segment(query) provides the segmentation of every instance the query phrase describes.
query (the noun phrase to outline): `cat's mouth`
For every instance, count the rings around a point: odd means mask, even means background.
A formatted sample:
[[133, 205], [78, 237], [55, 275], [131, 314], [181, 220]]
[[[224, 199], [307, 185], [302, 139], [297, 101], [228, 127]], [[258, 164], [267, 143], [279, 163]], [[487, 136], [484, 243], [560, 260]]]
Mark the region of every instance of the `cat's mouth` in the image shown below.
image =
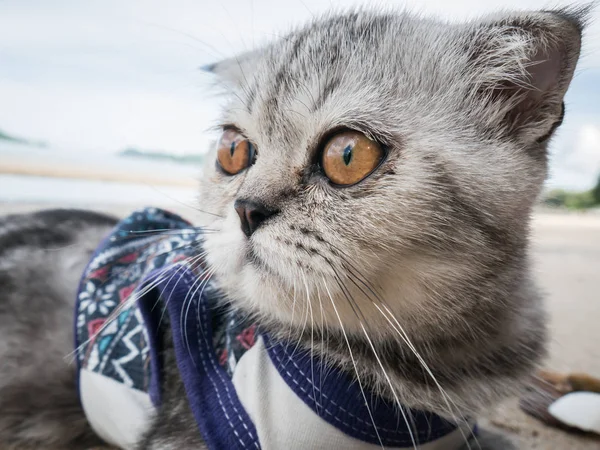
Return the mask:
[[271, 275], [278, 276], [278, 275], [271, 267], [266, 260], [261, 257], [256, 250], [253, 243], [249, 241], [247, 244], [245, 257], [246, 261], [256, 269], [266, 272]]
[[262, 246], [258, 243], [249, 240], [246, 244], [243, 255], [243, 259], [246, 265], [252, 269], [259, 275], [265, 276], [276, 282], [286, 285], [290, 284], [290, 277], [295, 271], [290, 266], [291, 262], [289, 256], [286, 252], [279, 252], [275, 253], [271, 250]]

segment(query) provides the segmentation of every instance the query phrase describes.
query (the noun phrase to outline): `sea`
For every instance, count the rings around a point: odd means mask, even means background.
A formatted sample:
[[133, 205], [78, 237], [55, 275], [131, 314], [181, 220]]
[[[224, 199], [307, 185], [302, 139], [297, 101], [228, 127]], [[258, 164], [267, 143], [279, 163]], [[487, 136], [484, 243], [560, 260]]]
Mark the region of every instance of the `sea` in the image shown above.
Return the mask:
[[[82, 152], [74, 150], [29, 146], [29, 145], [0, 141], [0, 202], [9, 203], [34, 203], [84, 207], [97, 204], [113, 205], [146, 204], [157, 204], [161, 205], [172, 203], [188, 204], [197, 200], [197, 191], [195, 187], [201, 175], [201, 169], [192, 165], [160, 160], [128, 157], [111, 154]], [[104, 181], [95, 179], [61, 178], [46, 176], [2, 173], [3, 161], [7, 166], [16, 162], [19, 166], [44, 167], [68, 167], [75, 171], [79, 168], [87, 170], [99, 170], [104, 173], [116, 173], [125, 174], [122, 178], [126, 180], [130, 174], [132, 178], [150, 180], [146, 182]], [[171, 183], [174, 179], [179, 183]]]

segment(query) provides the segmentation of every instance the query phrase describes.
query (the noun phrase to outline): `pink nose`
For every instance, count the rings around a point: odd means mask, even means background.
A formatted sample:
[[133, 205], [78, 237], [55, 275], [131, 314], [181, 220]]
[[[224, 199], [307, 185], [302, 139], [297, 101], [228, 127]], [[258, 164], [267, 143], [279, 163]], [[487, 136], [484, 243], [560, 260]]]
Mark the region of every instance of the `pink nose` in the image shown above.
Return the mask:
[[277, 211], [269, 209], [265, 206], [255, 202], [247, 200], [236, 200], [234, 206], [235, 210], [240, 218], [241, 228], [245, 235], [249, 237], [258, 229], [260, 225], [264, 223], [266, 219], [275, 215]]

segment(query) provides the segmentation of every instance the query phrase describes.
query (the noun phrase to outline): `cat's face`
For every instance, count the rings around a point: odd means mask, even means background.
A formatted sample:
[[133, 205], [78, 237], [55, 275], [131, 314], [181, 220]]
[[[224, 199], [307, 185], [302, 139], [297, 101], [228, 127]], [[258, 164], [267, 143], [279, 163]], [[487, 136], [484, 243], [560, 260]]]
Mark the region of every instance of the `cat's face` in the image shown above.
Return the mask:
[[[561, 102], [577, 61], [580, 31], [575, 21], [552, 14], [535, 14], [483, 21], [466, 25], [448, 25], [404, 16], [359, 13], [320, 20], [267, 48], [223, 65], [222, 76], [233, 78], [232, 99], [221, 118], [226, 134], [217, 146], [223, 154], [219, 165], [216, 149], [210, 155], [202, 183], [201, 209], [209, 212], [205, 225], [210, 228], [205, 245], [208, 261], [229, 296], [251, 310], [301, 327], [308, 320], [359, 334], [365, 325], [372, 335], [386, 337], [395, 321], [408, 331], [439, 329], [441, 324], [460, 326], [465, 313], [485, 309], [470, 293], [495, 288], [493, 279], [507, 267], [523, 266], [528, 217], [546, 174], [546, 140], [561, 114]], [[256, 209], [263, 221], [249, 232], [245, 217]], [[533, 62], [544, 67], [543, 76], [528, 67]], [[569, 44], [553, 47], [556, 37], [566, 38]], [[331, 151], [331, 139], [344, 143]], [[527, 83], [535, 84], [536, 89], [522, 88]]]

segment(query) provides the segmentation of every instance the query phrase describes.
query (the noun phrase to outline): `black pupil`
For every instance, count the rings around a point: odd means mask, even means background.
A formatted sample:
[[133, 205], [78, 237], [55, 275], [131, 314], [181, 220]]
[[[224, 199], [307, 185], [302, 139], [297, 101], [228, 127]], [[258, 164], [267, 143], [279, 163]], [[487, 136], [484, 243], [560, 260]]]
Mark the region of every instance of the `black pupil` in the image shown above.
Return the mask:
[[344, 149], [343, 154], [343, 158], [344, 162], [346, 165], [347, 166], [349, 165], [352, 159], [352, 147], [353, 146], [349, 145]]
[[235, 141], [231, 143], [230, 150], [230, 155], [232, 158], [235, 151], [236, 146], [236, 142]]

